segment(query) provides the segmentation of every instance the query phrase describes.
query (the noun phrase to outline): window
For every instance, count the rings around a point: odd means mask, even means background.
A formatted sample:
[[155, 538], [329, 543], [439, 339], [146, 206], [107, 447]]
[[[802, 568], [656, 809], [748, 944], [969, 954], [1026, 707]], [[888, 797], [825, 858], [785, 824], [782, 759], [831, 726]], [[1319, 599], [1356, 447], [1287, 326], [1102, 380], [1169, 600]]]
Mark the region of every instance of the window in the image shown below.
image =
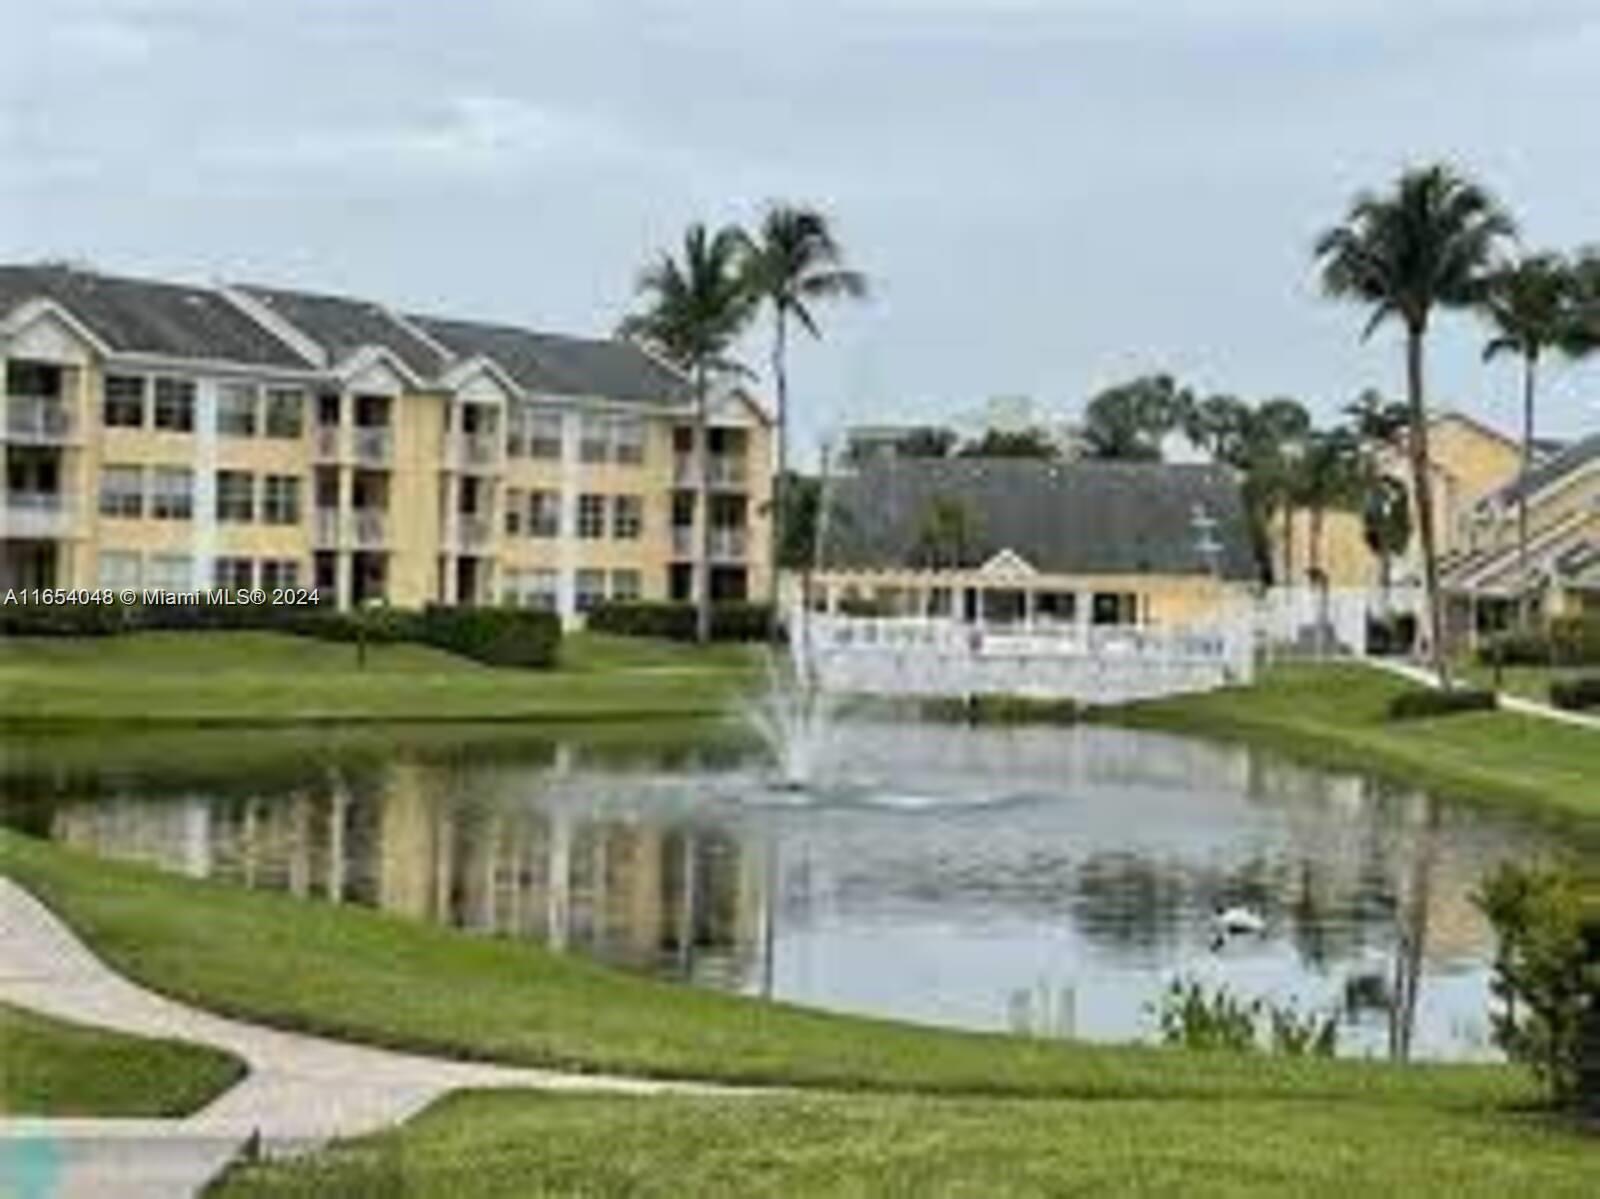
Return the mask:
[[641, 497], [634, 495], [618, 495], [613, 498], [612, 521], [612, 536], [617, 539], [628, 540], [637, 540], [641, 535], [643, 519], [643, 506]]
[[1138, 595], [1134, 593], [1096, 592], [1092, 597], [1091, 620], [1094, 625], [1134, 625], [1138, 623]]
[[544, 490], [530, 492], [528, 499], [528, 536], [538, 538], [552, 538], [560, 536], [561, 529], [560, 508], [560, 498], [557, 492]]
[[607, 461], [609, 457], [611, 422], [605, 418], [585, 415], [581, 419], [579, 453], [580, 461], [586, 463], [599, 463]]
[[143, 472], [140, 466], [106, 466], [101, 469], [99, 511], [102, 516], [139, 518], [143, 511]]
[[216, 414], [216, 429], [219, 434], [238, 436], [255, 436], [257, 431], [257, 411], [258, 391], [252, 384], [224, 384], [219, 391]]
[[104, 382], [102, 418], [105, 427], [141, 428], [144, 423], [146, 380], [143, 376], [120, 375], [106, 375]]
[[189, 433], [194, 430], [194, 419], [196, 388], [193, 380], [174, 378], [157, 378], [154, 385], [154, 400], [153, 423], [155, 428], [167, 431]]
[[619, 463], [634, 465], [642, 464], [645, 456], [646, 428], [644, 422], [636, 419], [628, 418], [621, 418], [616, 420], [613, 427], [615, 460]]
[[303, 429], [304, 393], [293, 389], [272, 389], [267, 392], [264, 424], [266, 436], [270, 438], [297, 439], [301, 437]]
[[194, 587], [193, 559], [187, 555], [158, 554], [151, 557], [145, 583], [152, 588], [164, 591], [188, 591]]
[[516, 536], [520, 534], [526, 510], [527, 501], [522, 489], [508, 488], [505, 495], [504, 531], [507, 536]]
[[251, 589], [254, 584], [254, 563], [250, 558], [228, 557], [219, 557], [213, 560], [213, 586], [234, 591]]
[[268, 475], [263, 479], [261, 512], [263, 523], [277, 525], [294, 525], [300, 522], [300, 479], [296, 476]]
[[218, 521], [246, 523], [255, 520], [254, 505], [254, 476], [247, 472], [225, 470], [216, 472], [216, 517]]
[[140, 586], [141, 561], [139, 553], [131, 551], [108, 550], [100, 552], [98, 559], [98, 587], [114, 589], [136, 588]]
[[156, 519], [189, 520], [193, 514], [193, 471], [185, 467], [155, 467], [152, 475], [150, 501], [150, 515]]
[[528, 606], [544, 611], [554, 611], [558, 608], [559, 586], [559, 576], [555, 569], [536, 569], [531, 572], [524, 596]]
[[606, 496], [594, 494], [584, 494], [579, 497], [577, 521], [577, 536], [581, 539], [600, 539], [605, 536], [606, 518]]
[[560, 412], [530, 410], [527, 420], [528, 450], [529, 457], [559, 460], [562, 456], [562, 420]]
[[586, 612], [605, 600], [606, 572], [602, 570], [582, 569], [576, 572], [576, 588], [575, 605], [578, 611]]
[[637, 601], [641, 595], [641, 573], [635, 569], [618, 569], [611, 572], [611, 600], [619, 602], [628, 602]]
[[259, 563], [259, 585], [261, 589], [269, 591], [276, 589], [291, 589], [298, 586], [299, 570], [297, 561], [290, 559], [279, 560], [265, 559]]

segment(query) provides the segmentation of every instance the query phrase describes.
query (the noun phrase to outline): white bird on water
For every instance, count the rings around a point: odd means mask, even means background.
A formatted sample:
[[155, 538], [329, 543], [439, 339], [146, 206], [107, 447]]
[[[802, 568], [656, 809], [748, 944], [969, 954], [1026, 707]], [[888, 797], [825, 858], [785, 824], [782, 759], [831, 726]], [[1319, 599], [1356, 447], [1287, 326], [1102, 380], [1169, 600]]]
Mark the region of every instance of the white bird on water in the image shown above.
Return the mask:
[[1265, 931], [1266, 923], [1262, 916], [1250, 908], [1240, 905], [1235, 905], [1225, 908], [1219, 906], [1214, 910], [1212, 923], [1214, 931], [1221, 937], [1241, 935], [1259, 935]]

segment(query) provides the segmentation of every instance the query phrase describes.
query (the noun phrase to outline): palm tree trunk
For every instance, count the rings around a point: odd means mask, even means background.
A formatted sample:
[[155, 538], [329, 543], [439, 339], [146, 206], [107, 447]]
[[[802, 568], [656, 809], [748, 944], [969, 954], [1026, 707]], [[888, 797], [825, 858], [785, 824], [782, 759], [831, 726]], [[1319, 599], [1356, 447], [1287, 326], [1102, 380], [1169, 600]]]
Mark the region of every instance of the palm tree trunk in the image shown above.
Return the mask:
[[1537, 383], [1537, 352], [1525, 355], [1523, 428], [1521, 470], [1518, 499], [1518, 570], [1522, 588], [1519, 598], [1520, 615], [1519, 623], [1526, 629], [1531, 622], [1532, 608], [1531, 604], [1528, 553], [1529, 534], [1526, 484], [1532, 465], [1535, 399]]
[[1444, 639], [1444, 609], [1439, 587], [1437, 552], [1424, 381], [1424, 328], [1408, 326], [1406, 340], [1406, 367], [1408, 402], [1411, 418], [1409, 444], [1415, 499], [1420, 527], [1426, 611], [1429, 633], [1431, 663], [1442, 686], [1449, 686], [1447, 654]]
[[710, 461], [708, 407], [706, 370], [703, 364], [696, 367], [695, 374], [696, 414], [695, 418], [696, 486], [696, 514], [698, 522], [698, 550], [695, 563], [696, 639], [703, 646], [711, 641], [711, 560]]
[[772, 361], [776, 406], [774, 436], [775, 477], [770, 509], [768, 598], [771, 611], [771, 635], [776, 640], [780, 624], [778, 613], [780, 574], [780, 550], [785, 532], [787, 477], [787, 429], [786, 312], [781, 306], [776, 309]]

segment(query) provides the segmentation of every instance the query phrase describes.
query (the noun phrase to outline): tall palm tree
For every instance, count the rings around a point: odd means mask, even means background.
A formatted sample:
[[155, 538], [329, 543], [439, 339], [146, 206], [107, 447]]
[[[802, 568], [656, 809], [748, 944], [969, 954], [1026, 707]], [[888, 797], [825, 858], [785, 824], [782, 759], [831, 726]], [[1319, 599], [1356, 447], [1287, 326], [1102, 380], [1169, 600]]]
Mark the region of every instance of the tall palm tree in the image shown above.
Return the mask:
[[[788, 401], [787, 354], [791, 321], [816, 339], [821, 334], [814, 309], [818, 304], [843, 298], [864, 299], [868, 289], [865, 275], [844, 266], [844, 254], [826, 216], [814, 209], [786, 204], [770, 205], [755, 234], [740, 232], [743, 278], [754, 302], [766, 308], [772, 319], [771, 365], [776, 402], [775, 467], [778, 479], [788, 476]], [[775, 552], [784, 521], [782, 489], [774, 493], [771, 527]], [[778, 560], [773, 552], [769, 589], [774, 605], [777, 598]]]
[[1438, 585], [1437, 530], [1434, 517], [1424, 375], [1425, 341], [1435, 309], [1470, 307], [1483, 297], [1485, 274], [1501, 242], [1514, 234], [1513, 220], [1487, 191], [1447, 166], [1438, 164], [1405, 171], [1386, 194], [1362, 193], [1354, 199], [1343, 223], [1323, 233], [1314, 246], [1324, 289], [1331, 297], [1365, 304], [1372, 310], [1363, 335], [1369, 336], [1391, 318], [1400, 321], [1404, 330], [1407, 397], [1411, 415], [1408, 443], [1422, 549], [1431, 658], [1442, 684], [1448, 684], [1442, 597]]
[[1295, 498], [1309, 513], [1307, 577], [1318, 598], [1318, 646], [1326, 649], [1329, 633], [1330, 587], [1324, 560], [1326, 513], [1331, 510], [1356, 508], [1360, 504], [1365, 484], [1363, 465], [1359, 442], [1353, 433], [1343, 428], [1314, 432], [1308, 440], [1296, 476]]
[[1282, 577], [1272, 580], [1285, 586], [1293, 582], [1293, 533], [1299, 463], [1312, 430], [1311, 416], [1304, 406], [1292, 398], [1280, 397], [1263, 402], [1252, 410], [1241, 449], [1244, 464], [1246, 501], [1265, 530], [1275, 513], [1282, 518]]
[[1412, 535], [1410, 500], [1405, 484], [1388, 473], [1384, 453], [1403, 447], [1411, 423], [1409, 407], [1403, 402], [1389, 400], [1375, 389], [1367, 388], [1345, 409], [1361, 448], [1363, 463], [1362, 531], [1365, 545], [1379, 561], [1379, 582], [1382, 612], [1386, 619], [1390, 611], [1393, 560], [1407, 549]]
[[738, 231], [728, 226], [710, 234], [702, 223], [694, 223], [684, 234], [681, 260], [666, 252], [639, 274], [636, 290], [645, 307], [623, 321], [621, 331], [650, 345], [689, 374], [693, 387], [696, 472], [696, 512], [700, 535], [695, 567], [696, 633], [702, 645], [711, 637], [711, 537], [708, 393], [714, 378], [747, 373], [730, 355], [730, 349], [752, 315], [752, 300], [740, 270], [742, 240]]
[[[1509, 353], [1521, 359], [1523, 371], [1523, 410], [1521, 480], [1524, 484], [1532, 466], [1537, 383], [1540, 360], [1546, 352], [1558, 349], [1575, 350], [1579, 326], [1577, 276], [1563, 257], [1548, 252], [1524, 257], [1497, 270], [1489, 279], [1482, 309], [1493, 331], [1482, 352], [1485, 362]], [[1519, 573], [1524, 590], [1528, 585], [1528, 509], [1525, 488], [1518, 488], [1518, 551]], [[1525, 601], [1522, 606], [1524, 622], [1529, 611]]]

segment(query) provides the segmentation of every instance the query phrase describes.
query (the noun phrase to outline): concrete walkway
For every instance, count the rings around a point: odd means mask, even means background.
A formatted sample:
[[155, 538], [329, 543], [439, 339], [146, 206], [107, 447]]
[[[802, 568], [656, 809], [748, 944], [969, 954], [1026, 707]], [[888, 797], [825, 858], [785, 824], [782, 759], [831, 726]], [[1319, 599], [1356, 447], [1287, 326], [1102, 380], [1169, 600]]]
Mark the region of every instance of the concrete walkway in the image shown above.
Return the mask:
[[[1500, 707], [1504, 710], [1600, 732], [1600, 717], [1566, 710], [1501, 691], [1498, 695]], [[1372, 665], [1423, 686], [1436, 688], [1439, 684], [1438, 676], [1431, 670], [1405, 660], [1373, 657], [1366, 660]]]
[[[749, 1094], [731, 1088], [465, 1063], [358, 1046], [227, 1019], [156, 995], [107, 968], [49, 909], [11, 880], [0, 876], [0, 1000], [50, 1016], [141, 1036], [173, 1038], [227, 1050], [248, 1063], [249, 1075], [203, 1109], [183, 1120], [0, 1119], [0, 1193], [22, 1197], [103, 1196], [150, 1199], [193, 1195], [231, 1160], [250, 1137], [257, 1136], [264, 1154], [305, 1153], [330, 1139], [358, 1136], [401, 1122], [447, 1092], [464, 1088], [523, 1088], [632, 1094]], [[28, 1179], [38, 1179], [45, 1185], [31, 1192]]]

